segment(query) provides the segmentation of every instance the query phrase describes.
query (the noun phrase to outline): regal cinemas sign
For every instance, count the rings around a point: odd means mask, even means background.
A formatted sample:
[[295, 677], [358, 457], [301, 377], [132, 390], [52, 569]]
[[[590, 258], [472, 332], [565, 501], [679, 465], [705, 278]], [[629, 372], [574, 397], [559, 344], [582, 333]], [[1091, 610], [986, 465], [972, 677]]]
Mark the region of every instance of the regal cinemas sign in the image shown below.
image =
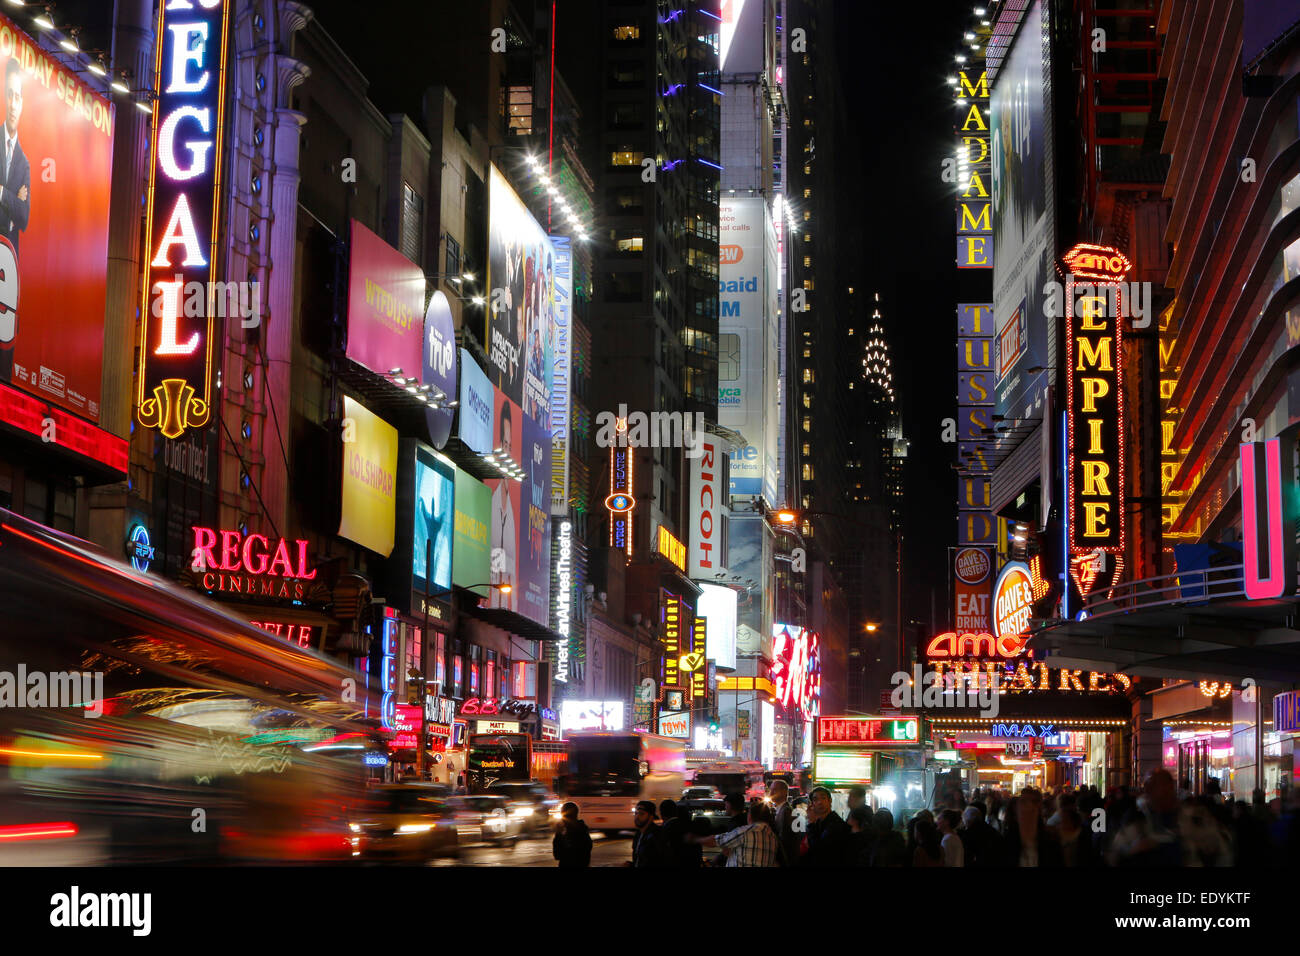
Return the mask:
[[317, 577], [317, 569], [307, 567], [308, 541], [281, 538], [274, 542], [262, 534], [242, 534], [238, 531], [220, 530], [195, 526], [191, 571], [198, 577], [203, 589], [213, 593], [236, 594], [268, 599], [303, 600], [308, 596], [308, 583]]

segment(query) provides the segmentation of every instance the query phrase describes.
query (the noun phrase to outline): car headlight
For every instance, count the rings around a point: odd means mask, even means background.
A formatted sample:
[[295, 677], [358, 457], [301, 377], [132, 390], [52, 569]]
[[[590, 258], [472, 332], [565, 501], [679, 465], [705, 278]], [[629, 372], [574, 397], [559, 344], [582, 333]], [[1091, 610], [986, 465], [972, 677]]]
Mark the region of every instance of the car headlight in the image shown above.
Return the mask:
[[532, 808], [522, 808], [520, 809], [516, 809], [512, 811], [512, 816], [519, 818], [527, 818], [532, 816], [534, 812]]
[[397, 834], [407, 834], [426, 833], [436, 827], [436, 824], [408, 824], [397, 827]]
[[362, 827], [356, 823], [350, 823], [349, 826], [350, 831], [354, 833], [359, 833], [362, 831]]

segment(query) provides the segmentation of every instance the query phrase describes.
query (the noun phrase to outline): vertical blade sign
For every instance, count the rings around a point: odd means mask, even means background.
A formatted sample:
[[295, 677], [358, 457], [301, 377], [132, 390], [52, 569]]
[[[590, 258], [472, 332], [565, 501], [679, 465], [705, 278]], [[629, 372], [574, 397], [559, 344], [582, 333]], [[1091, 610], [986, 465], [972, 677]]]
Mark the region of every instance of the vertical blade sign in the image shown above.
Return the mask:
[[136, 421], [174, 440], [190, 428], [206, 425], [211, 418], [217, 237], [220, 209], [225, 72], [230, 0], [170, 0], [160, 5], [156, 34], [158, 44], [154, 86], [157, 97], [153, 113], [145, 235], [147, 260], [144, 267], [136, 393]]

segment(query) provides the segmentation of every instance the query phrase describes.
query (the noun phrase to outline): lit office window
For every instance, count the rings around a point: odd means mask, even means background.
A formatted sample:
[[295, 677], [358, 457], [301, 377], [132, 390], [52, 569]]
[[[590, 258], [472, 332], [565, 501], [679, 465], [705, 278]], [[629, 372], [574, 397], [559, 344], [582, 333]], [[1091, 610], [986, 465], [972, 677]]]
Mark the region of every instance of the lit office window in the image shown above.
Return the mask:
[[639, 166], [643, 160], [644, 152], [628, 149], [616, 150], [611, 153], [611, 159], [610, 164], [613, 166]]
[[618, 41], [635, 40], [640, 38], [640, 31], [638, 26], [634, 25], [620, 25], [613, 28], [613, 38]]

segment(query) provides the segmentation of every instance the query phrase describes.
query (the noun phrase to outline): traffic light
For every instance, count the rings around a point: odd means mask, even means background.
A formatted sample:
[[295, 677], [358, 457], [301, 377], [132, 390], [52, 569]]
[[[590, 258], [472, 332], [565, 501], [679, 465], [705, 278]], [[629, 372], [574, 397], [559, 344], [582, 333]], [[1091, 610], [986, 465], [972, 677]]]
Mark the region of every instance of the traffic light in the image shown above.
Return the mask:
[[718, 721], [715, 719], [710, 721], [708, 730], [710, 734], [715, 734], [719, 732], [720, 728]]

